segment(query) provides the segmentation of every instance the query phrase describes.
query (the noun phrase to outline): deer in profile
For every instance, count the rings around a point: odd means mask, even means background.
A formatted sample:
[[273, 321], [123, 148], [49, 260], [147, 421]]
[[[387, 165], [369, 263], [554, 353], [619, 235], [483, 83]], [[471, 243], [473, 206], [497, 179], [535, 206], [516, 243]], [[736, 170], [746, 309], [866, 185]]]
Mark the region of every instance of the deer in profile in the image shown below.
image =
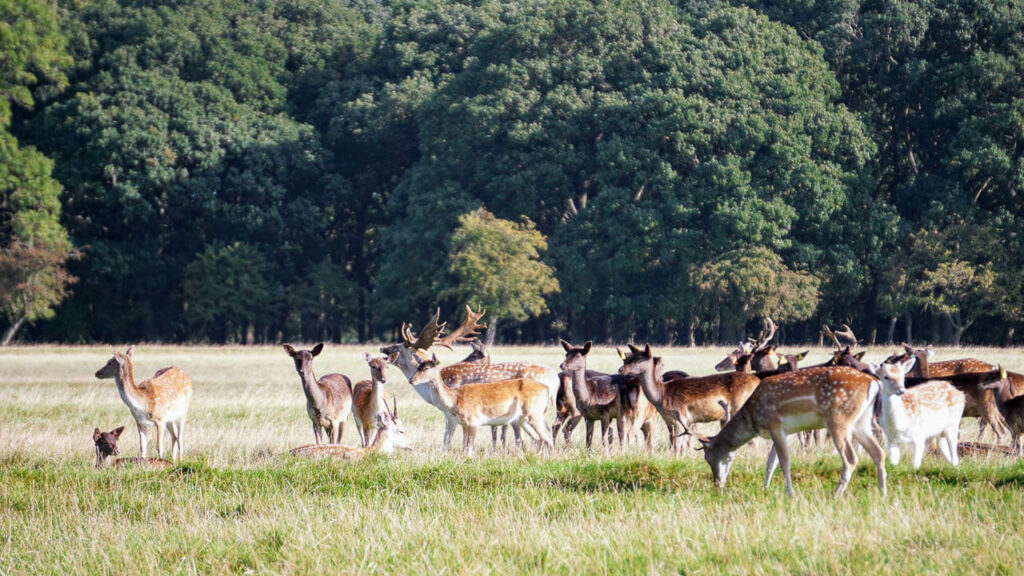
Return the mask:
[[316, 443], [320, 444], [323, 439], [323, 432], [327, 432], [328, 444], [341, 444], [346, 420], [351, 412], [352, 404], [351, 382], [348, 377], [337, 373], [328, 374], [319, 379], [315, 377], [313, 370], [313, 358], [320, 354], [324, 347], [324, 343], [319, 343], [310, 350], [297, 350], [289, 344], [284, 344], [283, 348], [293, 360], [307, 400], [307, 412], [312, 422]]
[[352, 388], [352, 412], [356, 428], [364, 448], [368, 447], [375, 439], [377, 434], [377, 415], [386, 410], [383, 394], [383, 387], [386, 382], [386, 375], [389, 364], [387, 357], [374, 357], [367, 353], [363, 356], [369, 366], [371, 379], [357, 382]]
[[105, 365], [94, 374], [98, 379], [114, 379], [118, 392], [136, 421], [140, 444], [140, 457], [147, 457], [148, 434], [151, 427], [156, 429], [157, 456], [162, 458], [162, 430], [165, 426], [171, 439], [171, 453], [174, 460], [179, 459], [183, 451], [182, 442], [184, 425], [192, 393], [192, 382], [188, 375], [179, 367], [167, 367], [156, 372], [152, 378], [136, 384], [133, 374], [133, 355], [135, 346], [131, 345], [124, 354], [115, 352]]
[[623, 362], [620, 374], [640, 377], [643, 393], [661, 416], [668, 429], [673, 450], [677, 450], [682, 444], [676, 439], [685, 429], [701, 422], [719, 421], [725, 426], [731, 414], [739, 410], [759, 384], [760, 378], [753, 374], [741, 371], [702, 377], [687, 377], [664, 380], [658, 369], [660, 359], [652, 356], [650, 345], [645, 345], [643, 350], [630, 344], [628, 355], [618, 353]]
[[1017, 393], [1008, 372], [1004, 372], [1004, 379], [985, 383], [983, 387], [994, 392], [998, 408], [1010, 432], [1012, 448], [1018, 457], [1024, 458], [1024, 394]]
[[109, 432], [102, 432], [99, 428], [95, 428], [93, 438], [95, 446], [96, 459], [95, 468], [101, 468], [107, 466], [118, 468], [128, 465], [158, 469], [165, 469], [174, 466], [170, 461], [160, 458], [137, 457], [133, 458], [119, 458], [120, 452], [117, 444], [120, 436], [124, 430], [124, 425]]
[[362, 448], [351, 447], [338, 444], [317, 444], [300, 446], [289, 451], [292, 455], [306, 457], [328, 457], [345, 460], [353, 460], [360, 459], [369, 454], [376, 453], [388, 455], [393, 453], [397, 449], [413, 450], [413, 446], [398, 415], [397, 408], [397, 402], [393, 397], [392, 408], [388, 407], [386, 401], [382, 400], [383, 410], [374, 416], [375, 421], [373, 425], [377, 432], [372, 443]]
[[912, 465], [915, 470], [920, 468], [925, 450], [926, 442], [932, 438], [937, 438], [939, 449], [944, 458], [954, 466], [958, 465], [958, 452], [959, 426], [965, 404], [965, 395], [948, 382], [941, 380], [932, 380], [909, 389], [905, 388], [905, 375], [911, 371], [916, 359], [912, 357], [901, 362], [893, 363], [884, 363], [874, 368], [873, 372], [881, 384], [881, 413], [880, 422], [888, 443], [890, 464], [898, 465], [901, 455], [901, 445], [912, 444]]
[[761, 382], [747, 401], [733, 416], [718, 435], [708, 438], [694, 433], [691, 428], [684, 428], [684, 434], [692, 435], [701, 442], [705, 458], [710, 466], [716, 486], [724, 489], [735, 451], [756, 436], [771, 438], [774, 445], [766, 463], [765, 485], [767, 489], [777, 466], [781, 466], [785, 480], [787, 494], [793, 496], [787, 435], [797, 432], [825, 428], [829, 431], [843, 464], [840, 480], [833, 494], [838, 497], [844, 493], [855, 468], [857, 459], [854, 441], [861, 445], [875, 462], [880, 493], [886, 494], [886, 476], [883, 450], [873, 436], [871, 427], [872, 407], [880, 389], [877, 378], [848, 367], [815, 367], [767, 378]]
[[455, 388], [449, 386], [444, 382], [436, 356], [420, 365], [410, 379], [412, 386], [429, 385], [447, 418], [463, 427], [464, 448], [469, 454], [473, 454], [476, 431], [479, 426], [505, 424], [521, 427], [529, 435], [549, 448], [554, 445], [551, 433], [544, 421], [544, 416], [549, 400], [549, 389], [535, 380], [522, 378], [483, 383], [471, 383]]

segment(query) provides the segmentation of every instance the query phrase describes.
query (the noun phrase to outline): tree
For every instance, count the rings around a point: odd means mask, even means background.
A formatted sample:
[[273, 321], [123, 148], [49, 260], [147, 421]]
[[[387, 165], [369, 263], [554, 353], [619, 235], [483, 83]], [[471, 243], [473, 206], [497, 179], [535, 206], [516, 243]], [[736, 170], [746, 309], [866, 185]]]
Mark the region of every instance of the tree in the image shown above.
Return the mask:
[[499, 219], [482, 207], [474, 211], [460, 216], [450, 241], [449, 270], [456, 280], [455, 285], [441, 294], [465, 300], [471, 306], [485, 308], [491, 315], [486, 337], [488, 346], [493, 343], [499, 321], [506, 319], [517, 322], [547, 312], [546, 296], [560, 290], [552, 268], [540, 260], [540, 253], [547, 249], [547, 240], [525, 216], [518, 223]]
[[957, 259], [941, 262], [935, 269], [924, 271], [924, 278], [918, 288], [922, 304], [927, 308], [943, 314], [951, 323], [954, 329], [953, 346], [960, 346], [962, 335], [976, 320], [979, 316], [994, 310], [997, 301], [996, 290], [996, 274], [986, 265], [976, 265]]
[[267, 278], [268, 268], [265, 258], [251, 246], [237, 243], [220, 249], [209, 247], [194, 261], [185, 268], [183, 286], [184, 316], [189, 326], [197, 331], [197, 335], [213, 335], [219, 342], [242, 342], [252, 345], [260, 328], [266, 328], [275, 315], [275, 292]]

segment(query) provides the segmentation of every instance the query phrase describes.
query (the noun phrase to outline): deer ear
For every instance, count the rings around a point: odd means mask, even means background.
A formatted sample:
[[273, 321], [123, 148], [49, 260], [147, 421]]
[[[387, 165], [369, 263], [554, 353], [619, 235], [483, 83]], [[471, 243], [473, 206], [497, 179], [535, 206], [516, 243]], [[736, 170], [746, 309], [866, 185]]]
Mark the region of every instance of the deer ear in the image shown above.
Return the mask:
[[638, 355], [641, 353], [640, 349], [630, 343], [631, 344], [627, 344], [628, 347], [631, 353]]
[[592, 341], [588, 341], [584, 344], [582, 353], [583, 355], [587, 355], [591, 349], [592, 347]]
[[1000, 365], [998, 368], [1000, 377], [1000, 380], [1006, 380], [1008, 376], [1007, 373], [1006, 369]]
[[393, 352], [387, 356], [387, 361], [391, 364], [395, 364], [398, 358], [399, 354], [398, 352]]
[[616, 348], [616, 352], [621, 360], [625, 362], [626, 356], [617, 346]]
[[431, 362], [435, 365], [433, 366], [437, 366], [439, 365], [439, 361], [436, 355], [436, 353], [433, 353], [432, 355]]
[[95, 428], [94, 432], [93, 437], [94, 442], [97, 442], [101, 437], [102, 433], [100, 429], [99, 428]]
[[916, 362], [916, 356], [911, 355], [907, 360], [903, 361], [900, 365], [901, 370], [903, 371], [904, 375], [908, 374], [913, 368]]
[[651, 358], [652, 354], [651, 352], [651, 348], [649, 344], [645, 344], [644, 355], [647, 358]]
[[111, 432], [115, 437], [119, 438], [120, 436], [123, 432], [125, 428], [124, 426], [120, 426]]
[[571, 344], [563, 339], [558, 340], [566, 353], [571, 352], [573, 348]]
[[934, 350], [930, 347], [932, 346], [927, 346], [925, 350], [926, 354], [926, 358], [932, 358], [935, 354]]
[[866, 351], [862, 351], [854, 355], [854, 358], [861, 360], [863, 359], [866, 353]]
[[288, 355], [294, 357], [296, 353], [295, 348], [288, 344], [283, 344], [284, 349]]
[[809, 350], [808, 350], [796, 355], [796, 360], [800, 361], [804, 360], [807, 356], [809, 352]]
[[364, 357], [365, 361], [369, 363], [373, 358], [370, 353], [364, 353]]
[[311, 351], [312, 356], [316, 356], [320, 354], [322, 351], [324, 347], [324, 343], [322, 342], [314, 346], [312, 350]]
[[915, 351], [913, 347], [912, 347], [908, 344], [904, 342], [905, 343], [901, 343], [902, 348], [909, 354], [913, 354]]
[[125, 355], [130, 359], [131, 359], [133, 355], [135, 349], [135, 345], [130, 345], [125, 353]]

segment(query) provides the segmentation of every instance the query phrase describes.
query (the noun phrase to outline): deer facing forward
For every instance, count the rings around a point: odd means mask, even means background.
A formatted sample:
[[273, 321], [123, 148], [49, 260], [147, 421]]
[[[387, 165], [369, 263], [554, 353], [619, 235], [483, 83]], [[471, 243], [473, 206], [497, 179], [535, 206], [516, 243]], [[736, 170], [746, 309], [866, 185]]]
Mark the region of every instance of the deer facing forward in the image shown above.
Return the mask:
[[120, 396], [128, 407], [137, 424], [140, 443], [140, 457], [146, 458], [149, 429], [156, 428], [157, 457], [162, 456], [161, 428], [165, 427], [170, 435], [172, 456], [175, 460], [181, 457], [184, 424], [192, 392], [191, 380], [185, 372], [177, 367], [168, 367], [160, 370], [151, 378], [137, 385], [133, 375], [132, 359], [135, 346], [133, 345], [123, 354], [114, 351], [113, 357], [94, 375], [100, 379], [114, 379]]
[[300, 378], [307, 401], [307, 412], [311, 420], [317, 445], [322, 442], [322, 432], [327, 431], [328, 443], [340, 445], [346, 420], [351, 412], [352, 402], [351, 382], [348, 377], [337, 373], [328, 374], [318, 379], [314, 375], [312, 367], [314, 357], [320, 354], [325, 346], [319, 342], [312, 350], [296, 350], [290, 345], [284, 343], [283, 348], [294, 361], [296, 370]]
[[117, 443], [120, 436], [124, 430], [124, 425], [109, 432], [102, 432], [98, 427], [94, 431], [93, 438], [95, 446], [96, 458], [95, 467], [100, 468], [109, 465], [119, 469], [125, 465], [131, 465], [159, 469], [165, 469], [174, 466], [171, 462], [161, 458], [148, 458], [144, 457], [130, 458], [119, 458], [120, 453]]

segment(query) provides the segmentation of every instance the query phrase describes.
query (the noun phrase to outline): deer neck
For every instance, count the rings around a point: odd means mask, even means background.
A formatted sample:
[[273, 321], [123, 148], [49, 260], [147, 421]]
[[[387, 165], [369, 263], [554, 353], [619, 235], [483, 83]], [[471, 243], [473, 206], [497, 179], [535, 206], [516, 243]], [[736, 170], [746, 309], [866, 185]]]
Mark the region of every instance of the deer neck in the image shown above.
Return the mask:
[[455, 414], [457, 407], [457, 396], [454, 390], [446, 385], [440, 375], [440, 370], [435, 370], [431, 381], [431, 386], [436, 396], [441, 407], [450, 414]]
[[733, 452], [746, 444], [758, 434], [758, 430], [752, 421], [749, 412], [741, 408], [725, 426], [720, 433], [711, 439], [711, 445], [707, 448], [723, 456]]
[[888, 430], [894, 430], [902, 427], [909, 417], [906, 406], [902, 397], [888, 392], [883, 389], [881, 393], [882, 414], [881, 418], [883, 427]]
[[590, 390], [586, 381], [586, 364], [570, 371], [572, 385], [572, 389], [576, 399], [586, 404], [590, 404], [591, 397]]
[[138, 387], [135, 382], [133, 375], [133, 368], [130, 361], [127, 361], [120, 365], [114, 379], [117, 388], [122, 399], [131, 410], [145, 413], [147, 409], [144, 393]]
[[301, 378], [303, 390], [309, 402], [316, 406], [322, 406], [326, 401], [326, 396], [320, 386], [318, 381], [313, 372], [312, 367], [308, 370], [304, 370], [301, 374]]
[[653, 405], [661, 406], [664, 398], [664, 393], [665, 385], [661, 378], [655, 374], [655, 363], [651, 360], [643, 368], [641, 375], [641, 385], [644, 393]]

